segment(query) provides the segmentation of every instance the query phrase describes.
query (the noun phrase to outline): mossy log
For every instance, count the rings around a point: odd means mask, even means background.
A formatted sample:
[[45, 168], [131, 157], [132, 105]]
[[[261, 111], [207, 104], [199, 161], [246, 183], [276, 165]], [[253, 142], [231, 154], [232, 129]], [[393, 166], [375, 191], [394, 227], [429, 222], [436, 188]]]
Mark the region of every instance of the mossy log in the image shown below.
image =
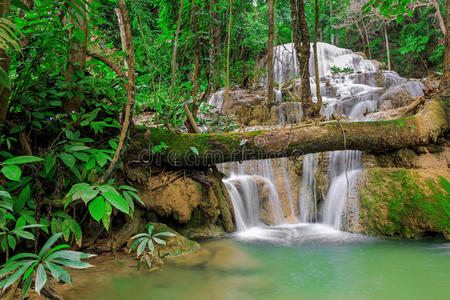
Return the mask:
[[[144, 163], [161, 165], [168, 164], [174, 166], [208, 166], [216, 163], [282, 157], [300, 156], [305, 154], [338, 150], [358, 150], [382, 153], [415, 146], [428, 144], [434, 141], [448, 130], [448, 121], [445, 109], [440, 99], [434, 99], [424, 104], [423, 108], [414, 115], [387, 121], [355, 122], [342, 122], [334, 121], [317, 124], [285, 126], [275, 127], [270, 130], [260, 130], [251, 132], [231, 133], [213, 133], [191, 134], [169, 131], [156, 128], [144, 127], [135, 127], [134, 142], [140, 152], [139, 159]], [[151, 154], [153, 147], [164, 143], [168, 147], [155, 154]]]

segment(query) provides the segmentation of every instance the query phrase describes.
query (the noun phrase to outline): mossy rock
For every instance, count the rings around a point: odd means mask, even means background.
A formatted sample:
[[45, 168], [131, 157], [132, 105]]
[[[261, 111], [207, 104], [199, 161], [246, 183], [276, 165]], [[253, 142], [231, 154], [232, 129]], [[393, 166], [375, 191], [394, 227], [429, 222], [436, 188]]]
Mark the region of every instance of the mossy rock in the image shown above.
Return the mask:
[[180, 234], [166, 225], [161, 223], [148, 223], [155, 226], [154, 233], [165, 232], [169, 232], [174, 233], [177, 237], [165, 237], [164, 240], [166, 240], [166, 245], [159, 245], [155, 243], [155, 250], [159, 252], [160, 257], [171, 257], [185, 255], [196, 251], [200, 249], [200, 244], [185, 237]]
[[365, 170], [366, 184], [360, 191], [361, 197], [361, 211], [360, 222], [365, 232], [372, 235], [393, 237], [410, 238], [434, 237], [450, 239], [450, 187], [448, 170], [432, 169], [375, 168]]

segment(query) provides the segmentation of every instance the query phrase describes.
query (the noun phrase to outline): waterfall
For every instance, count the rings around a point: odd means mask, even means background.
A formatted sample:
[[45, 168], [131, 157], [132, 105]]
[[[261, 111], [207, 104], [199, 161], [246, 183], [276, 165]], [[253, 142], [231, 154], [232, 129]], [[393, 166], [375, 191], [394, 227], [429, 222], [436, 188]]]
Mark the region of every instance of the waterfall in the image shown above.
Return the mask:
[[[339, 230], [345, 228], [350, 217], [354, 225], [359, 213], [355, 213], [358, 200], [357, 182], [362, 170], [361, 151], [334, 151], [328, 153], [327, 180], [329, 185], [322, 203], [318, 203], [320, 197], [316, 194], [317, 182], [315, 175], [318, 165], [317, 157], [313, 154], [305, 155], [303, 159], [300, 192], [297, 197], [298, 188], [293, 189], [288, 170], [289, 164], [287, 158], [225, 163], [217, 167], [228, 176], [224, 181], [232, 199], [237, 230], [242, 232], [257, 226], [283, 224], [290, 215], [302, 223], [320, 222]], [[368, 121], [372, 117], [366, 114], [377, 110], [385, 99], [396, 99], [396, 95], [402, 93], [414, 97], [423, 95], [424, 84], [417, 80], [406, 80], [393, 71], [379, 71], [377, 65], [350, 50], [323, 43], [318, 43], [319, 79], [315, 79], [313, 51], [310, 60], [310, 84], [313, 101], [317, 101], [315, 82], [320, 80], [320, 89], [323, 100], [322, 115], [329, 118], [334, 115], [345, 115], [352, 121]], [[285, 125], [299, 123], [302, 118], [302, 104], [298, 102], [284, 101], [283, 84], [289, 81], [289, 85], [296, 87], [300, 85], [299, 73], [294, 45], [290, 43], [274, 47], [274, 80], [280, 85], [274, 92], [278, 110], [278, 124]], [[224, 88], [209, 97], [207, 104], [211, 111], [220, 114], [224, 114]], [[240, 98], [244, 90], [233, 91], [233, 99], [240, 105], [251, 106], [258, 97], [264, 98], [264, 93], [249, 97], [250, 101]], [[267, 77], [260, 82], [267, 85]], [[340, 72], [346, 68], [346, 72]]]
[[317, 163], [314, 157], [314, 154], [309, 154], [304, 157], [303, 164], [303, 172], [301, 193], [299, 198], [299, 208], [300, 212], [299, 221], [304, 223], [308, 222], [312, 222], [316, 220], [317, 216], [317, 209], [316, 184], [314, 172], [317, 167]]
[[347, 175], [345, 172], [337, 176], [332, 182], [328, 191], [325, 202], [324, 202], [322, 223], [329, 225], [338, 230], [342, 229], [342, 222], [343, 216], [345, 212], [345, 207], [350, 197], [355, 197], [357, 179], [361, 172], [360, 168], [355, 170], [349, 171], [348, 170]]

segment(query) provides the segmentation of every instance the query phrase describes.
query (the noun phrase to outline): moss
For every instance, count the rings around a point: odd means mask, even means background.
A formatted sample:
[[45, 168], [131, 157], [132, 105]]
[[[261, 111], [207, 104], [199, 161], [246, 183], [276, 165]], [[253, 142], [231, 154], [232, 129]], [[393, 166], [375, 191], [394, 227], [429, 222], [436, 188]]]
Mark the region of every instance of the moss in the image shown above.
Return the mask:
[[417, 170], [405, 169], [380, 169], [375, 168], [367, 171], [367, 181], [365, 186], [361, 191], [361, 213], [363, 225], [366, 232], [373, 235], [394, 236], [399, 236], [407, 238], [418, 238], [427, 233], [432, 232], [446, 236], [450, 231], [450, 202], [449, 197], [450, 185], [447, 179], [436, 174], [427, 174], [427, 178]]

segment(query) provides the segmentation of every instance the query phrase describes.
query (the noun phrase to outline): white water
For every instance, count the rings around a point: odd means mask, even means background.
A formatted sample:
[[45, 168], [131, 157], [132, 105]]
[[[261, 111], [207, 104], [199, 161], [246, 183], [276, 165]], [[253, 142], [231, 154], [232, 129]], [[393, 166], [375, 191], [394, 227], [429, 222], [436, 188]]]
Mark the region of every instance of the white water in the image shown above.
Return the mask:
[[[324, 103], [321, 112], [326, 117], [342, 114], [354, 121], [365, 121], [371, 118], [364, 115], [377, 109], [388, 93], [394, 93], [401, 89], [406, 90], [412, 98], [423, 94], [423, 85], [420, 81], [408, 80], [391, 71], [384, 71], [377, 74], [377, 66], [350, 50], [323, 43], [318, 44], [320, 88]], [[359, 214], [349, 213], [359, 209], [353, 205], [358, 202], [357, 182], [362, 169], [361, 151], [335, 151], [328, 154], [327, 180], [330, 184], [319, 210], [315, 173], [318, 167], [315, 155], [309, 154], [304, 157], [301, 188], [298, 199], [299, 213], [295, 217], [302, 223], [320, 222], [337, 230], [345, 229], [348, 218]], [[261, 191], [268, 191], [273, 223], [283, 225], [287, 216], [295, 214], [293, 191], [290, 182], [287, 158], [276, 162], [281, 166], [284, 186], [289, 204], [289, 211], [283, 213], [280, 197], [275, 184], [276, 180], [271, 160], [237, 162], [219, 165], [220, 169], [230, 176], [224, 180], [233, 202], [237, 231], [252, 235], [265, 235], [258, 228], [266, 227], [261, 219], [262, 197]], [[298, 69], [292, 43], [274, 47], [274, 80], [281, 84], [293, 78], [298, 78]], [[279, 104], [279, 124], [300, 123], [302, 116], [301, 102], [283, 102], [281, 90], [275, 90], [276, 100]], [[209, 99], [208, 103], [218, 113], [223, 112], [224, 94], [221, 89]], [[310, 61], [311, 89], [314, 102], [316, 97], [313, 56]], [[348, 74], [331, 74], [333, 66], [341, 68], [351, 68], [355, 72]], [[384, 94], [384, 88], [388, 88]]]

